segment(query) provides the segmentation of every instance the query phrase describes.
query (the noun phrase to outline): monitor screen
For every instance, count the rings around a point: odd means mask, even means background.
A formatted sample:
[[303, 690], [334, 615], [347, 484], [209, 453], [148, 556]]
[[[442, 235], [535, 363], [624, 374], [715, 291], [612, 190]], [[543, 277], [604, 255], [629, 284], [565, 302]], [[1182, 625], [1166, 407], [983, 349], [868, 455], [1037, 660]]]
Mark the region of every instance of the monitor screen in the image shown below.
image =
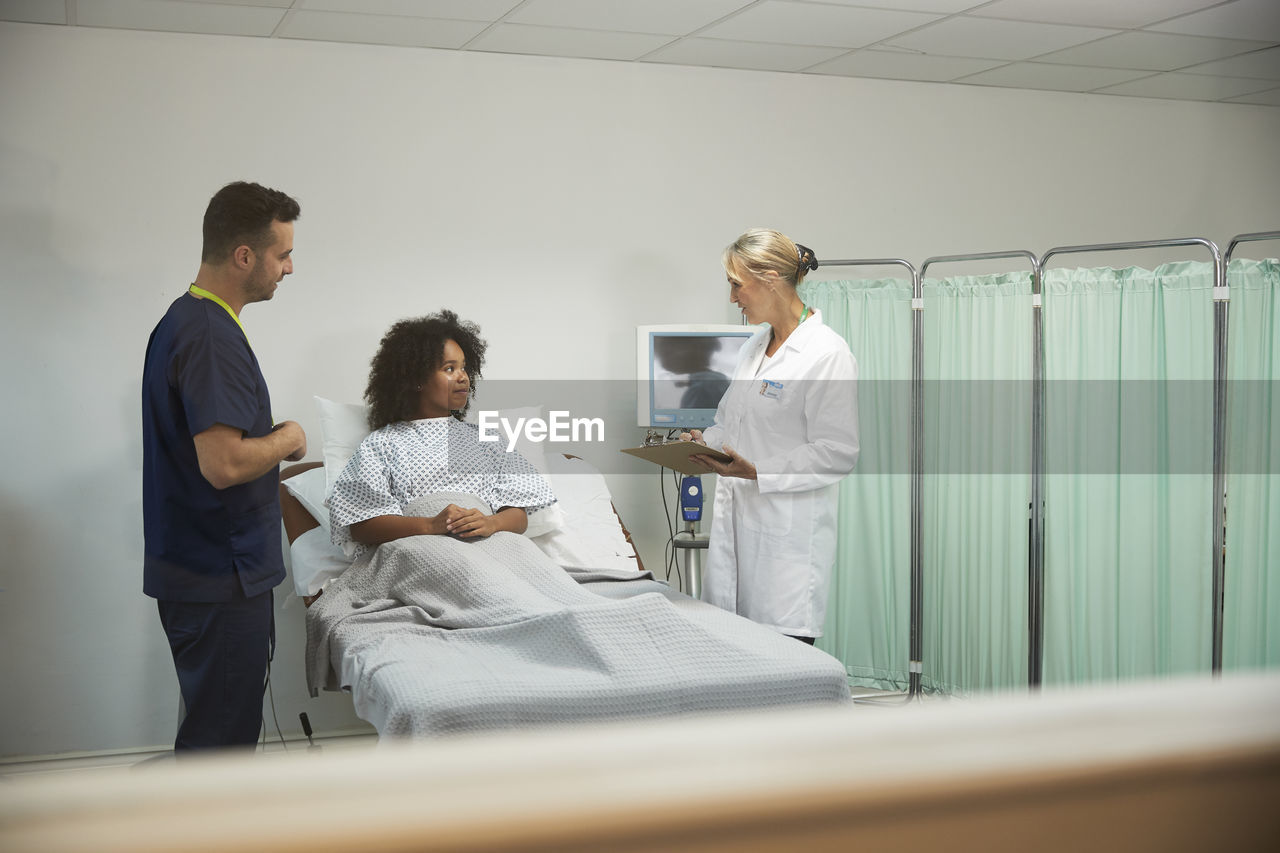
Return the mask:
[[640, 426], [675, 429], [706, 428], [714, 422], [715, 411], [733, 375], [741, 348], [756, 330], [752, 326], [732, 325], [669, 325], [638, 327], [637, 341], [638, 389], [638, 421]]

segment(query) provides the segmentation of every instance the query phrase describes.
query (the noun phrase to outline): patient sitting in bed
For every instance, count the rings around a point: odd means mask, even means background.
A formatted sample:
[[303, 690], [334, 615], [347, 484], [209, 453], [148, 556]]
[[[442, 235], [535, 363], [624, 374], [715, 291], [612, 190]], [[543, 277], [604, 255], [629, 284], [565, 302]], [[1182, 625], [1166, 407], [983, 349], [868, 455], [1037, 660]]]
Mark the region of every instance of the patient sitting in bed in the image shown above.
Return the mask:
[[[383, 338], [372, 363], [365, 398], [369, 405], [369, 425], [373, 432], [362, 442], [337, 479], [329, 500], [332, 539], [351, 557], [361, 558], [384, 542], [422, 534], [449, 535], [465, 540], [487, 537], [500, 530], [523, 534], [527, 527], [527, 512], [547, 507], [556, 501], [552, 489], [525, 458], [495, 442], [480, 442], [477, 426], [462, 422], [481, 371], [486, 345], [474, 323], [459, 320], [455, 313], [445, 310], [430, 316], [395, 323]], [[424, 495], [443, 492], [474, 494], [496, 509], [492, 514], [451, 504], [432, 518], [406, 516], [403, 508]]]

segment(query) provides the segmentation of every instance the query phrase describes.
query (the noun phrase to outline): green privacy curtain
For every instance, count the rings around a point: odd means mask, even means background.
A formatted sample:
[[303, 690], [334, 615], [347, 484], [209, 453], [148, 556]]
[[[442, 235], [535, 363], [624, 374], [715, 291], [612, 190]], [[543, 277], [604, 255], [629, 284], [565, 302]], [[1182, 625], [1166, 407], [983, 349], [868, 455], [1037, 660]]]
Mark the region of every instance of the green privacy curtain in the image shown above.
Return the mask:
[[1078, 683], [1210, 671], [1212, 556], [1212, 388], [1214, 340], [1213, 270], [1207, 263], [1173, 263], [1156, 268], [1049, 270], [1044, 275], [1044, 334], [1046, 387], [1045, 570], [1045, 684]]
[[910, 478], [911, 283], [905, 280], [882, 280], [805, 282], [799, 292], [805, 303], [822, 311], [823, 321], [847, 341], [859, 364], [859, 418], [861, 451], [855, 472], [842, 483], [840, 490], [838, 552], [832, 579], [824, 637], [817, 644], [844, 663], [852, 685], [905, 691], [909, 681]]
[[[1047, 270], [1043, 311], [1046, 385], [1045, 562], [1045, 684], [1080, 683], [1211, 671], [1213, 272], [1209, 263], [1176, 263], [1155, 268]], [[1031, 312], [1029, 275], [1001, 275], [925, 281], [925, 473], [923, 485], [924, 688], [959, 693], [1026, 685], [1027, 506], [1029, 495]], [[905, 281], [806, 283], [801, 293], [848, 342], [859, 360], [862, 452], [858, 468], [841, 489], [839, 552], [823, 648], [842, 660], [856, 685], [903, 690], [907, 685], [910, 536], [910, 287]], [[1280, 396], [1280, 263], [1237, 260], [1230, 268], [1224, 668], [1280, 666], [1280, 423], [1273, 413]]]
[[1028, 511], [1031, 485], [1032, 319], [1031, 276], [1030, 272], [960, 277], [924, 281], [924, 472], [922, 488], [923, 644], [923, 685], [926, 690], [959, 693], [1019, 687], [1027, 684]]
[[1261, 261], [1233, 261], [1228, 268], [1229, 301], [1227, 455], [1227, 511], [1224, 601], [1223, 670], [1280, 666], [1280, 418], [1275, 414], [1280, 398], [1280, 265], [1275, 260]]

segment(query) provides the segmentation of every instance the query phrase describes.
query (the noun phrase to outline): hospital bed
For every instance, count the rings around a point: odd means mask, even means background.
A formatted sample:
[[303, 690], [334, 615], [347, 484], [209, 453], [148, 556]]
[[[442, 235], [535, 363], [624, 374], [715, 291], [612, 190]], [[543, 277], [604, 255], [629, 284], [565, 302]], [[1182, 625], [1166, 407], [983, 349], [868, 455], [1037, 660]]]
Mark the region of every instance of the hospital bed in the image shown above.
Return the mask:
[[[381, 737], [414, 737], [549, 724], [849, 701], [844, 665], [823, 652], [680, 593], [645, 572], [599, 471], [581, 458], [550, 454], [538, 463], [559, 498], [551, 519], [533, 512], [527, 535], [498, 534], [483, 543], [464, 543], [449, 537], [414, 537], [382, 546], [367, 567], [355, 566], [329, 540], [324, 506], [326, 469], [315, 462], [282, 471], [281, 501], [295, 591], [308, 603], [308, 682], [314, 696], [321, 689], [350, 691], [357, 715], [374, 725]], [[497, 556], [486, 565], [472, 559], [486, 552]]]

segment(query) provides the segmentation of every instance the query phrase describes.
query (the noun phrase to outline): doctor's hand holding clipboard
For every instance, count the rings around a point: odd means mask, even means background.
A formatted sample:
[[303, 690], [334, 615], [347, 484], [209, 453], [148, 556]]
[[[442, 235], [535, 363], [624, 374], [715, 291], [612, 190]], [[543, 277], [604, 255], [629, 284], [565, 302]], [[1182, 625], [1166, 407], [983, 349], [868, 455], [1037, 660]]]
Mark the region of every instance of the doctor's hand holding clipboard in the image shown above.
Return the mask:
[[819, 266], [813, 252], [775, 231], [753, 228], [727, 248], [722, 257], [730, 288], [730, 301], [740, 306], [746, 322], [761, 327], [741, 350], [732, 382], [719, 403], [713, 427], [680, 436], [729, 454], [728, 462], [698, 455], [690, 456], [718, 476], [704, 582], [703, 599], [810, 644], [822, 634], [836, 545], [836, 502], [839, 482], [852, 471], [858, 458], [857, 364], [845, 341], [822, 322], [821, 313], [805, 305], [796, 290], [807, 273]]
[[[735, 452], [729, 445], [723, 445], [720, 451], [732, 457], [730, 462], [719, 461], [711, 456], [700, 454], [692, 454], [689, 458], [705, 467], [709, 473], [714, 473], [722, 477], [734, 477], [751, 480], [757, 479], [757, 474], [755, 466]], [[701, 444], [705, 444], [702, 431], [695, 429], [688, 433], [683, 433], [679, 436], [682, 441], [693, 441]]]

